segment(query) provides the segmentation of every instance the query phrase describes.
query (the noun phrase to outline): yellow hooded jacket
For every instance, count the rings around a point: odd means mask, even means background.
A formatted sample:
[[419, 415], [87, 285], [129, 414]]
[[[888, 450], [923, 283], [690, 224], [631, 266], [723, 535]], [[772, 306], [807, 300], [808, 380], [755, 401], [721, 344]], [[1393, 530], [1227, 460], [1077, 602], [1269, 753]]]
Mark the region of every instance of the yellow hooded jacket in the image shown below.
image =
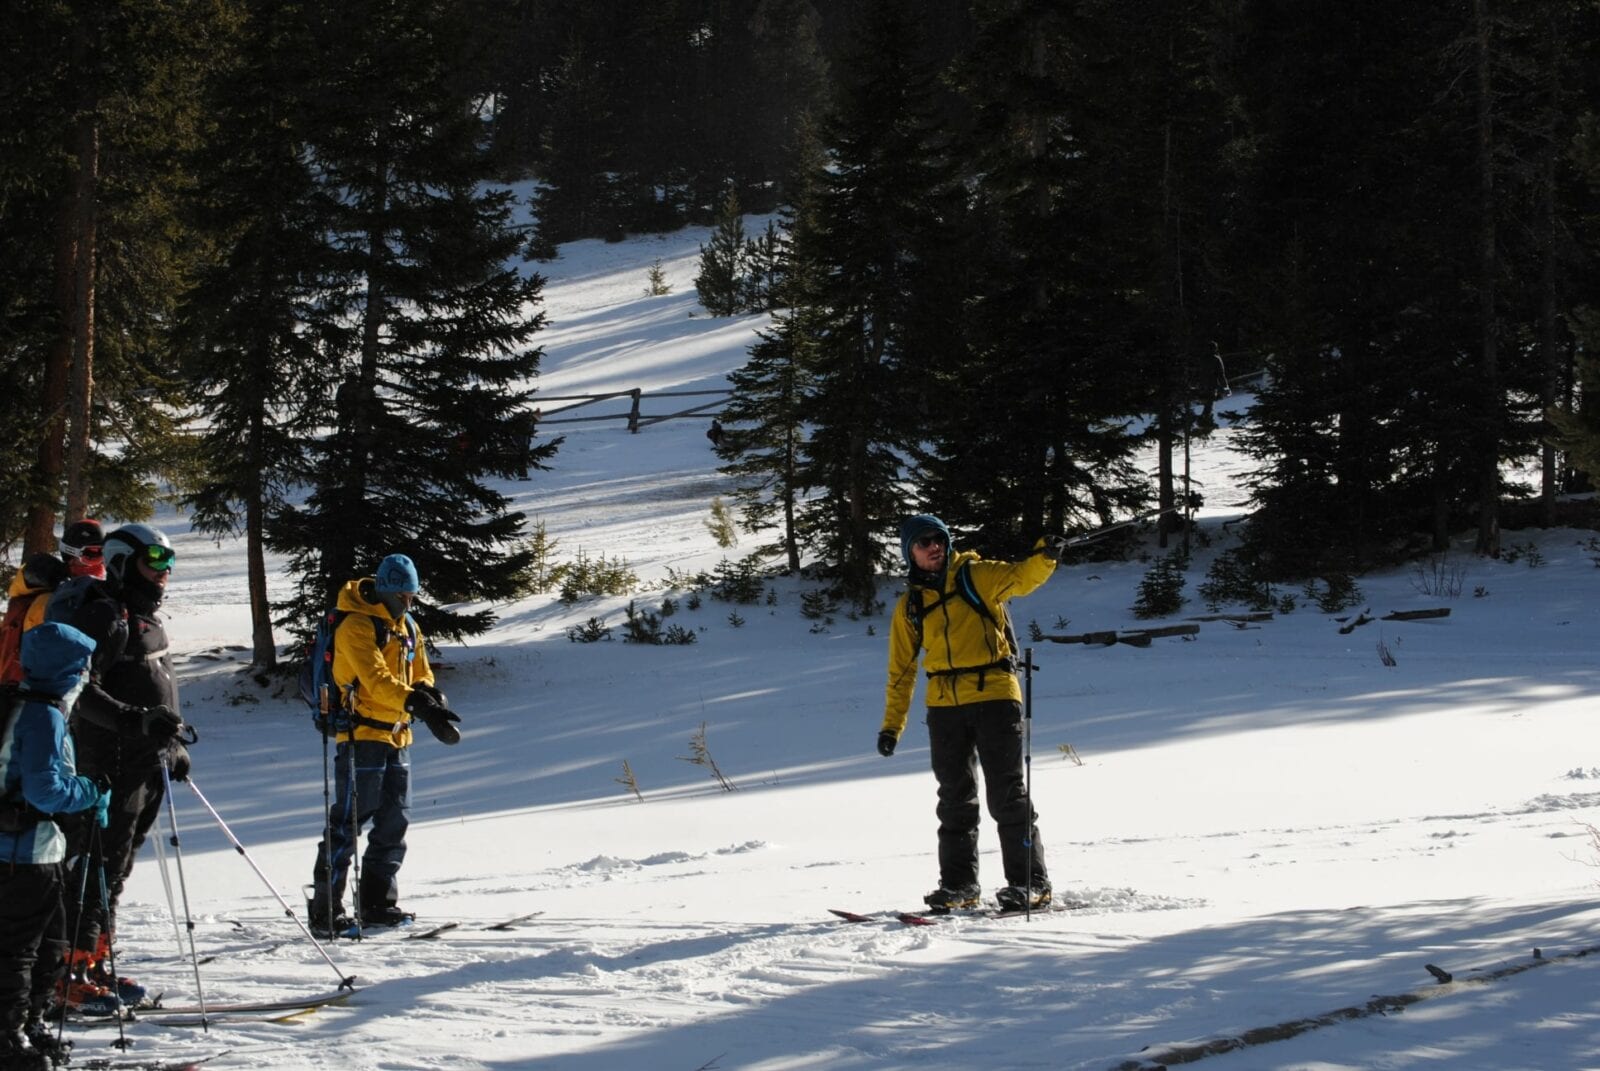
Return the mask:
[[[332, 680], [344, 692], [354, 683], [350, 706], [355, 715], [393, 728], [380, 728], [358, 723], [353, 730], [354, 740], [379, 740], [397, 748], [409, 747], [414, 740], [405, 704], [413, 685], [435, 683], [420, 630], [408, 614], [405, 623], [392, 618], [375, 593], [373, 577], [349, 581], [340, 591], [335, 607], [344, 614], [335, 634]], [[385, 638], [380, 647], [376, 619]]]
[[[925, 650], [924, 667], [929, 675], [926, 702], [930, 708], [997, 700], [1021, 701], [1022, 693], [1015, 674], [999, 668], [979, 669], [1018, 655], [1003, 632], [1004, 602], [1035, 590], [1054, 572], [1056, 561], [1038, 552], [1019, 562], [987, 561], [970, 551], [954, 552], [947, 561], [942, 595], [924, 586], [911, 586], [897, 601], [891, 622], [886, 703], [882, 729], [900, 736], [904, 729], [915, 688], [918, 655]], [[956, 589], [956, 573], [965, 564], [978, 597], [993, 611], [993, 623], [967, 602]], [[920, 640], [905, 607], [909, 598], [919, 598], [924, 609]]]

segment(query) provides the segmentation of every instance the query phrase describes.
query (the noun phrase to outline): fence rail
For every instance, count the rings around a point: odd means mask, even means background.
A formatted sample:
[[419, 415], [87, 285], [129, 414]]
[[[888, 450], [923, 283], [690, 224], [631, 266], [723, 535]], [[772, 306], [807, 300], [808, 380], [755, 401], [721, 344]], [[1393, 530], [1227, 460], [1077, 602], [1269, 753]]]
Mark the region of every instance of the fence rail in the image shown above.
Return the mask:
[[[695, 391], [672, 391], [646, 392], [639, 388], [595, 394], [558, 396], [539, 395], [536, 399], [540, 404], [538, 423], [542, 425], [571, 424], [612, 420], [625, 420], [629, 431], [635, 433], [644, 427], [667, 420], [694, 416], [719, 410], [732, 393], [731, 389]], [[645, 399], [715, 397], [713, 401], [700, 403], [679, 411], [657, 414], [645, 414], [640, 411]], [[559, 417], [555, 414], [565, 413], [609, 400], [624, 397], [630, 398], [629, 412], [598, 415]], [[552, 409], [545, 408], [545, 402], [571, 402]]]

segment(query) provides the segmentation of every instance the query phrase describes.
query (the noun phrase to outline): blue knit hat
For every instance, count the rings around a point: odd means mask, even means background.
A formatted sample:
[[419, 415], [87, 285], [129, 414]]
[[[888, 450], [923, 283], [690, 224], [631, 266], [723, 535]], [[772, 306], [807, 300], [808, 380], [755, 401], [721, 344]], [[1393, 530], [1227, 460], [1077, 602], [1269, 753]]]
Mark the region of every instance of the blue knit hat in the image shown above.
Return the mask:
[[25, 688], [52, 696], [64, 696], [70, 691], [89, 664], [95, 649], [95, 642], [83, 632], [68, 624], [46, 621], [23, 633], [20, 646]]
[[380, 564], [375, 575], [375, 588], [378, 594], [407, 593], [417, 593], [419, 589], [419, 579], [417, 571], [411, 559], [404, 554], [390, 554]]
[[932, 515], [916, 515], [905, 519], [900, 525], [900, 537], [903, 559], [908, 566], [914, 566], [911, 556], [911, 546], [917, 538], [930, 533], [941, 534], [948, 549], [951, 541], [949, 529], [942, 520]]

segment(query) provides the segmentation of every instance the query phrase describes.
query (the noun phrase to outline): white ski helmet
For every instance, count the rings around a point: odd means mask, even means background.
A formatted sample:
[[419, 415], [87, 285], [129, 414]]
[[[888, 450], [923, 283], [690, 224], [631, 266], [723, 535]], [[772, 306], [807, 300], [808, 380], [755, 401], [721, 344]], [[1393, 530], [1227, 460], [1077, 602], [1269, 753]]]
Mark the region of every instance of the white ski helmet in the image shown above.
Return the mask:
[[160, 530], [142, 523], [132, 523], [120, 527], [106, 535], [103, 545], [104, 558], [108, 574], [123, 576], [125, 559], [136, 556], [158, 571], [170, 569], [175, 553], [167, 536]]

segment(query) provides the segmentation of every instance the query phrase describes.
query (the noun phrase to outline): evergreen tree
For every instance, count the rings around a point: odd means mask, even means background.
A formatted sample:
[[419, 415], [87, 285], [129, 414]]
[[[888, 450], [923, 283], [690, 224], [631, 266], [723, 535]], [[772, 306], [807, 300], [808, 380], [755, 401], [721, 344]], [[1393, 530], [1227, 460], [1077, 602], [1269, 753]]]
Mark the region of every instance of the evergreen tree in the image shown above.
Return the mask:
[[694, 282], [701, 305], [714, 316], [731, 316], [746, 310], [746, 285], [744, 278], [746, 247], [742, 216], [736, 194], [730, 189], [722, 200], [715, 221], [709, 245], [700, 245], [700, 270]]
[[577, 34], [569, 38], [553, 77], [543, 147], [542, 184], [533, 195], [534, 231], [528, 254], [535, 259], [553, 259], [558, 244], [582, 237], [618, 234], [614, 174], [616, 149], [613, 102], [607, 68]]
[[143, 517], [153, 500], [152, 474], [176, 476], [187, 460], [175, 417], [183, 402], [167, 342], [172, 310], [193, 253], [176, 213], [187, 177], [178, 162], [198, 126], [198, 80], [204, 75], [215, 35], [225, 32], [228, 11], [199, 1], [125, 7], [24, 1], [8, 11], [7, 33], [0, 53], [7, 150], [0, 171], [0, 229], [21, 259], [7, 262], [4, 308], [11, 320], [0, 342], [14, 392], [5, 401], [29, 440], [31, 463], [17, 467], [32, 476], [25, 486], [24, 548], [51, 550], [57, 512]]
[[799, 472], [804, 431], [802, 403], [810, 387], [806, 373], [811, 335], [804, 323], [804, 309], [775, 317], [772, 330], [759, 332], [759, 342], [752, 346], [747, 363], [729, 376], [734, 393], [719, 416], [725, 423], [725, 434], [717, 453], [729, 462], [720, 469], [736, 481], [735, 499], [740, 505], [744, 526], [753, 533], [776, 528], [777, 540], [757, 549], [759, 554], [783, 553], [790, 573], [800, 570], [801, 542], [796, 516], [801, 496]]
[[804, 414], [812, 432], [803, 447], [799, 480], [813, 495], [800, 504], [797, 526], [835, 576], [837, 593], [866, 609], [875, 604], [877, 568], [891, 560], [884, 539], [908, 508], [902, 463], [916, 424], [907, 410], [907, 380], [919, 371], [922, 356], [908, 347], [913, 332], [926, 326], [928, 288], [918, 285], [938, 271], [945, 219], [953, 197], [932, 102], [930, 73], [918, 62], [916, 23], [900, 0], [886, 0], [870, 9], [837, 107], [821, 128], [826, 165], [812, 169], [794, 237], [796, 259], [819, 267], [799, 273], [792, 285], [794, 305], [808, 334], [809, 384]]
[[511, 549], [524, 519], [485, 478], [522, 476], [554, 452], [555, 444], [531, 445], [530, 388], [540, 355], [528, 342], [544, 322], [537, 305], [543, 280], [505, 267], [518, 243], [510, 224], [510, 193], [484, 186], [489, 158], [471, 92], [450, 74], [469, 27], [456, 4], [356, 2], [320, 10], [320, 124], [311, 137], [312, 160], [337, 200], [331, 231], [350, 281], [339, 292], [323, 342], [324, 358], [340, 377], [329, 422], [338, 430], [314, 449], [310, 494], [303, 508], [287, 508], [268, 526], [269, 545], [288, 554], [300, 582], [288, 616], [303, 623], [328, 603], [340, 583], [366, 572], [386, 553], [405, 552], [416, 562], [430, 601], [417, 615], [427, 630], [441, 637], [480, 633], [494, 620], [491, 610], [450, 611], [442, 604], [495, 598], [529, 562], [528, 552]]
[[200, 438], [208, 467], [187, 499], [197, 529], [216, 535], [244, 534], [252, 629], [252, 664], [266, 669], [277, 661], [266, 579], [264, 532], [268, 517], [283, 509], [286, 493], [300, 480], [322, 411], [319, 401], [332, 390], [318, 342], [333, 325], [322, 297], [346, 285], [329, 232], [335, 206], [311, 164], [305, 145], [316, 120], [303, 95], [316, 78], [304, 60], [315, 53], [307, 11], [302, 5], [251, 2], [229, 67], [214, 84], [211, 111], [214, 127], [194, 165], [201, 179], [194, 216], [219, 251], [201, 271], [181, 311], [178, 333], [205, 426]]

